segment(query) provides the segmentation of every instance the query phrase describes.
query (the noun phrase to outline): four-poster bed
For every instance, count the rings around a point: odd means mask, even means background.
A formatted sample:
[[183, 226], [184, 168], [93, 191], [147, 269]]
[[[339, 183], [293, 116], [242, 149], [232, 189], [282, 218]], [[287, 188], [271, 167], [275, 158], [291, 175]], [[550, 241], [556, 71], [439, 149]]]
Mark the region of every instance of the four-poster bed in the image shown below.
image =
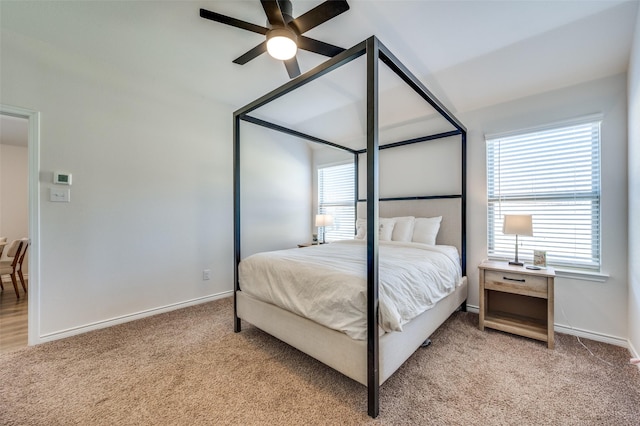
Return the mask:
[[[234, 331], [240, 332], [242, 319], [269, 333], [368, 387], [368, 414], [375, 418], [379, 412], [379, 387], [456, 309], [466, 307], [467, 287], [466, 272], [465, 215], [466, 193], [466, 129], [375, 37], [371, 37], [242, 108], [234, 112], [234, 228], [235, 279], [234, 296]], [[366, 198], [358, 199], [358, 216], [366, 219], [366, 240], [362, 242], [366, 247], [366, 340], [353, 339], [344, 333], [325, 326], [242, 291], [239, 268], [241, 262], [240, 165], [240, 121], [245, 121], [307, 140], [339, 148], [353, 154], [357, 170], [359, 156], [366, 153]], [[380, 218], [395, 216], [433, 217], [442, 215], [442, 224], [436, 244], [448, 244], [458, 249], [460, 275], [448, 293], [437, 301], [434, 306], [418, 315], [402, 326], [402, 331], [380, 332], [378, 311], [380, 306]], [[366, 149], [356, 150], [268, 122], [248, 115], [253, 111], [363, 55], [366, 55]], [[455, 139], [460, 139], [460, 192], [453, 194], [387, 198], [379, 198], [379, 150], [439, 139]], [[379, 144], [378, 102], [379, 92], [379, 61], [385, 64], [454, 128], [448, 131], [383, 145]], [[356, 179], [356, 195], [359, 186]]]

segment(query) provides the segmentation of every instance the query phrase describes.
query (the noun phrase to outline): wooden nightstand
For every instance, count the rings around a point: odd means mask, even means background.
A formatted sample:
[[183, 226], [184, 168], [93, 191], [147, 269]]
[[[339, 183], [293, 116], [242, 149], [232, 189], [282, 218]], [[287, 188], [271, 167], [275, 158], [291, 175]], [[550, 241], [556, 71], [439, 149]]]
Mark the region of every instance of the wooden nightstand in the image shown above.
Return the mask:
[[480, 302], [479, 323], [480, 331], [487, 327], [547, 342], [549, 348], [554, 349], [554, 281], [555, 273], [553, 269], [549, 267], [538, 270], [530, 270], [523, 267], [509, 265], [507, 262], [485, 261], [479, 265]]

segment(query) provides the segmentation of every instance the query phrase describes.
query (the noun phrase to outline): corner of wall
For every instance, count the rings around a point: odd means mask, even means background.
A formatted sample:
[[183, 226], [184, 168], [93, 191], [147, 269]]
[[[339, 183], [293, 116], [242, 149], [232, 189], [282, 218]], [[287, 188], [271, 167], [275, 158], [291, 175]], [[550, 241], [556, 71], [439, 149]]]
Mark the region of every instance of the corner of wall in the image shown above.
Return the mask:
[[640, 173], [635, 166], [640, 162], [640, 123], [637, 119], [640, 114], [640, 7], [637, 12], [635, 32], [630, 53], [628, 76], [628, 177], [629, 233], [628, 266], [629, 285], [628, 290], [628, 335], [629, 349], [634, 357], [639, 358], [638, 348], [640, 348], [640, 266], [637, 261], [640, 257], [640, 206]]

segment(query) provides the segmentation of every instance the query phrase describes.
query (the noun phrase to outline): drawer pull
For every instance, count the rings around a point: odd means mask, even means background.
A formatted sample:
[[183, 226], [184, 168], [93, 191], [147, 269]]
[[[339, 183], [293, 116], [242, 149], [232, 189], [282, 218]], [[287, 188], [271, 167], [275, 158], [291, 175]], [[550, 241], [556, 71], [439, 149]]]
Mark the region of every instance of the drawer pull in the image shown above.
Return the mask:
[[521, 279], [511, 278], [504, 276], [503, 275], [503, 279], [506, 280], [519, 282], [523, 282], [524, 284], [525, 280], [526, 279]]

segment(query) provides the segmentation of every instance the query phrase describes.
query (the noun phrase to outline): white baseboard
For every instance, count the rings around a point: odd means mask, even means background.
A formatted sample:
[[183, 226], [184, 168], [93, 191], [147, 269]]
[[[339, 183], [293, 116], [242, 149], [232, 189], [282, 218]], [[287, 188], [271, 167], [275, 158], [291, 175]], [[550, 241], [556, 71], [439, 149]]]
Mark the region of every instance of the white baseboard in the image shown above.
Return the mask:
[[632, 341], [628, 341], [628, 346], [633, 358], [640, 358], [640, 354], [634, 347], [631, 342]]
[[629, 349], [628, 340], [621, 337], [607, 335], [605, 334], [589, 331], [561, 325], [555, 324], [553, 329], [557, 332], [561, 333], [575, 336], [588, 339], [595, 341], [601, 342], [623, 347]]
[[[640, 354], [634, 347], [630, 340], [628, 340], [628, 347], [632, 358], [640, 358]], [[640, 364], [638, 364], [637, 366], [639, 370], [640, 368]]]
[[199, 298], [138, 312], [93, 323], [68, 329], [46, 334], [39, 336], [37, 344], [48, 342], [84, 333], [91, 331], [109, 327], [128, 322], [159, 314], [220, 299], [232, 296], [234, 291], [224, 292]]
[[479, 314], [479, 306], [471, 305], [467, 304], [467, 311], [472, 313]]
[[[605, 334], [575, 328], [556, 324], [554, 324], [554, 331], [561, 333], [576, 336], [596, 341], [610, 344], [627, 348], [630, 352], [634, 353], [628, 340], [620, 337], [607, 335]], [[467, 305], [468, 312], [479, 314], [479, 306]], [[633, 356], [637, 358], [637, 353]]]

